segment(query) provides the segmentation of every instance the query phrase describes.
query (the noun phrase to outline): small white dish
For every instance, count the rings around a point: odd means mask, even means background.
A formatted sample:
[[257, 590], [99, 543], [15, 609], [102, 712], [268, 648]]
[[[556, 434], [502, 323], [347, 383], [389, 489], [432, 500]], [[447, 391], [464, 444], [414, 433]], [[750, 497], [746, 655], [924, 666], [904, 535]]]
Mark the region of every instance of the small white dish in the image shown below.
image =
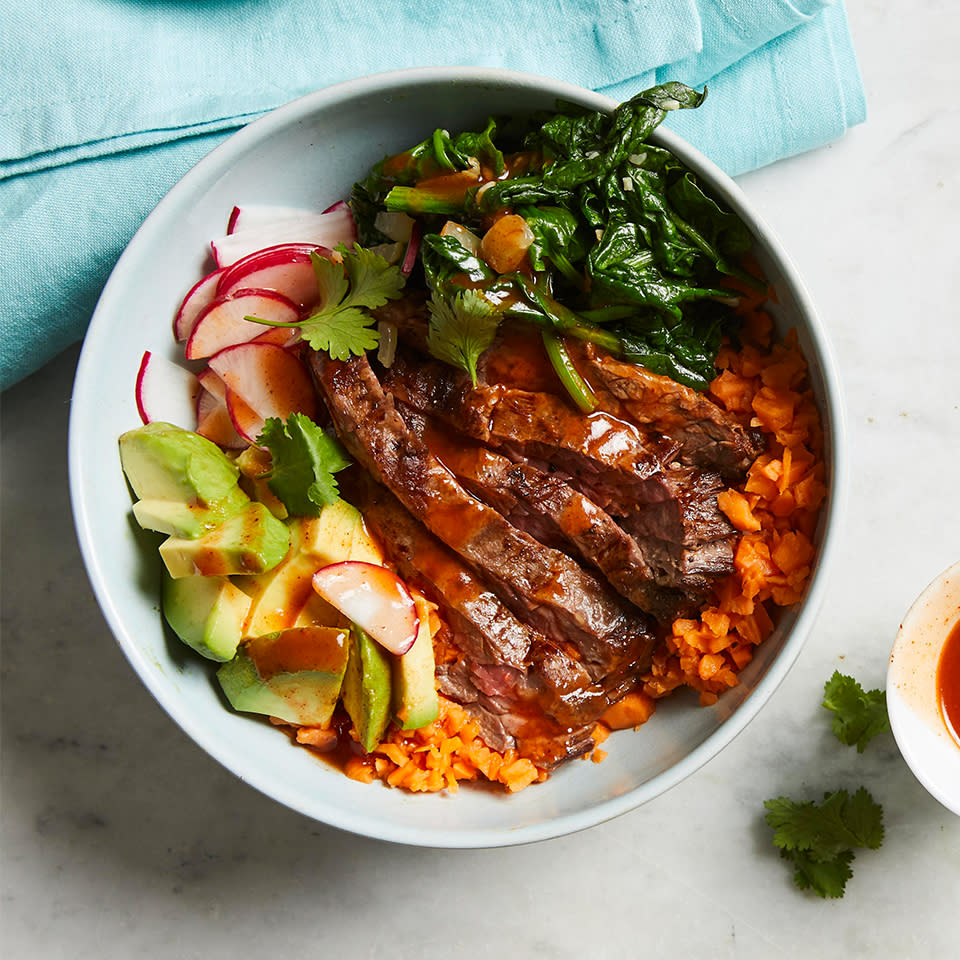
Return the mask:
[[919, 781], [933, 797], [955, 814], [960, 815], [960, 743], [949, 729], [940, 708], [937, 687], [937, 672], [942, 650], [951, 631], [960, 621], [960, 562], [942, 573], [927, 587], [910, 608], [901, 625], [892, 649], [887, 677], [887, 704], [891, 727], [902, 755]]
[[210, 239], [221, 234], [232, 205], [242, 202], [323, 208], [349, 194], [352, 183], [383, 157], [420, 141], [435, 128], [468, 129], [494, 114], [554, 108], [558, 99], [609, 111], [615, 101], [556, 80], [503, 70], [468, 68], [424, 68], [366, 77], [321, 90], [277, 110], [241, 130], [206, 157], [176, 185], [141, 227], [114, 269], [89, 328], [77, 372], [70, 425], [70, 479], [77, 534], [90, 579], [106, 619], [133, 668], [174, 721], [206, 751], [243, 780], [287, 806], [335, 827], [382, 839], [435, 847], [489, 847], [516, 844], [572, 833], [631, 810], [677, 784], [722, 750], [760, 711], [795, 662], [819, 607], [844, 499], [847, 460], [840, 387], [827, 336], [794, 265], [739, 188], [712, 163], [671, 132], [658, 128], [652, 140], [670, 149], [695, 171], [715, 196], [738, 214], [755, 238], [755, 252], [777, 293], [776, 323], [781, 335], [794, 326], [809, 364], [812, 387], [823, 415], [828, 493], [815, 537], [818, 555], [804, 601], [779, 617], [777, 627], [739, 678], [741, 682], [711, 707], [699, 708], [694, 697], [676, 696], [640, 732], [615, 734], [603, 764], [571, 762], [544, 783], [511, 796], [465, 788], [456, 796], [407, 794], [378, 785], [359, 784], [295, 745], [270, 725], [228, 709], [206, 664], [167, 636], [159, 610], [159, 561], [154, 540], [136, 528], [117, 450], [117, 436], [139, 423], [134, 397], [135, 376], [144, 349], [177, 360], [170, 322], [185, 291], [211, 267], [203, 255]]

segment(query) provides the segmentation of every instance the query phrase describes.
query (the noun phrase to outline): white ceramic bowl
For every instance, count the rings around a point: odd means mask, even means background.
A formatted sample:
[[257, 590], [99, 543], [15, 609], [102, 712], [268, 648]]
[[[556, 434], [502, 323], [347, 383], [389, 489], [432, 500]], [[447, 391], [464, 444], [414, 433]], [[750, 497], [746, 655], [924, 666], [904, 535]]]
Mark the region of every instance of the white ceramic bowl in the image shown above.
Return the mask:
[[657, 131], [655, 140], [680, 156], [747, 225], [756, 239], [757, 254], [779, 295], [778, 326], [797, 326], [825, 423], [829, 495], [822, 512], [816, 568], [803, 607], [789, 611], [742, 675], [742, 683], [709, 708], [700, 708], [693, 697], [678, 696], [661, 704], [654, 719], [637, 732], [618, 733], [608, 744], [609, 756], [602, 764], [573, 762], [541, 784], [513, 796], [465, 788], [455, 796], [410, 794], [348, 780], [265, 723], [230, 711], [219, 695], [210, 666], [167, 637], [158, 610], [159, 562], [152, 538], [137, 530], [117, 453], [117, 436], [139, 423], [134, 400], [134, 376], [145, 348], [179, 360], [170, 321], [185, 290], [210, 267], [203, 254], [234, 204], [256, 202], [322, 208], [345, 195], [374, 162], [423, 139], [433, 128], [471, 129], [491, 114], [554, 107], [558, 98], [602, 110], [616, 105], [601, 95], [547, 78], [491, 69], [429, 68], [371, 76], [324, 89], [279, 109], [235, 134], [190, 171], [146, 220], [118, 262], [103, 293], [87, 334], [76, 377], [70, 428], [71, 490], [78, 536], [92, 584], [108, 623], [133, 667], [165, 710], [197, 743], [246, 782], [288, 806], [328, 824], [373, 837], [427, 846], [480, 847], [514, 844], [566, 834], [619, 815], [664, 792], [709, 760], [752, 720], [783, 679], [798, 654], [820, 601], [844, 482], [844, 433], [838, 382], [824, 330], [792, 264], [737, 186], [709, 161], [667, 130]]
[[902, 622], [891, 653], [886, 686], [888, 711], [892, 730], [902, 754], [916, 777], [932, 796], [954, 813], [960, 815], [960, 745], [947, 727], [938, 702], [937, 671], [942, 649], [953, 627], [960, 623], [960, 562], [938, 576], [913, 603]]

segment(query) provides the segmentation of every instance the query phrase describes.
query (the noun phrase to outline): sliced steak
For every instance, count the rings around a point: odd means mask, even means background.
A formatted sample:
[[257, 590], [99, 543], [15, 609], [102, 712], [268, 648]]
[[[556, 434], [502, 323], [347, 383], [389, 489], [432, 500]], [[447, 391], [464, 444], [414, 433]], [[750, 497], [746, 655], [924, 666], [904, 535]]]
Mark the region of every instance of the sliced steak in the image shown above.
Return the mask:
[[401, 416], [410, 428], [469, 491], [496, 509], [512, 523], [546, 545], [561, 549], [600, 572], [620, 594], [640, 608], [660, 620], [668, 620], [682, 612], [689, 613], [697, 606], [697, 601], [681, 591], [658, 586], [658, 573], [650, 565], [640, 545], [607, 513], [555, 474], [548, 474], [525, 462], [516, 463], [503, 455], [451, 433], [430, 418], [398, 403]]
[[726, 484], [717, 473], [690, 470], [678, 486], [676, 496], [668, 500], [640, 505], [630, 516], [630, 528], [637, 534], [687, 546], [695, 546], [703, 542], [733, 536], [734, 528], [717, 504], [717, 494], [726, 488]]
[[[508, 675], [507, 668], [486, 667], [461, 660], [438, 668], [438, 686], [443, 695], [462, 704], [479, 723], [483, 741], [500, 752], [512, 748], [541, 767], [549, 769], [566, 760], [582, 755], [593, 748], [593, 723], [572, 727], [562, 726], [541, 711], [534, 700], [525, 700], [518, 696], [516, 684], [522, 689], [525, 677]], [[501, 674], [495, 681], [491, 681], [491, 674]]]
[[585, 416], [575, 409], [566, 398], [554, 394], [487, 385], [472, 386], [469, 377], [440, 362], [418, 359], [400, 350], [384, 378], [384, 389], [417, 411], [438, 418], [468, 436], [497, 447], [513, 459], [523, 458], [558, 470], [575, 479], [575, 485], [600, 506], [616, 514], [629, 512], [638, 503], [655, 501], [673, 497], [673, 481], [665, 482], [664, 463], [672, 460], [677, 444], [663, 445], [651, 440], [634, 426], [604, 411]]
[[604, 583], [587, 573], [566, 554], [542, 545], [512, 525], [496, 511], [473, 498], [405, 424], [395, 408], [392, 396], [385, 394], [365, 357], [336, 362], [317, 352], [311, 359], [335, 426], [347, 449], [423, 524], [487, 578], [492, 588], [519, 618], [541, 630], [559, 646], [571, 644], [595, 680], [624, 667], [634, 672], [650, 661], [654, 639], [647, 621]]
[[676, 458], [682, 463], [718, 471], [726, 477], [741, 477], [764, 447], [761, 433], [749, 430], [707, 396], [665, 376], [656, 374], [641, 366], [620, 360], [593, 344], [571, 342], [568, 346], [582, 375], [590, 382], [602, 387], [621, 402], [623, 411], [640, 427], [653, 430], [680, 443]]
[[[439, 664], [437, 670], [441, 693], [465, 705], [481, 724], [484, 741], [500, 751], [513, 747], [542, 766], [550, 766], [590, 748], [593, 723], [611, 701], [602, 685], [594, 684], [583, 666], [515, 617], [464, 562], [424, 528], [386, 489], [363, 479], [348, 491], [400, 575], [421, 588], [439, 607], [453, 644], [462, 652], [457, 661]], [[615, 679], [611, 685], [612, 697], [619, 695]]]
[[619, 521], [628, 533], [635, 538], [651, 566], [656, 582], [673, 584], [687, 591], [702, 602], [704, 592], [712, 581], [733, 572], [733, 557], [736, 535], [734, 528], [718, 506], [717, 495], [726, 486], [720, 475], [681, 467], [669, 473], [683, 475], [683, 481], [677, 484], [675, 497], [666, 500], [642, 505]]

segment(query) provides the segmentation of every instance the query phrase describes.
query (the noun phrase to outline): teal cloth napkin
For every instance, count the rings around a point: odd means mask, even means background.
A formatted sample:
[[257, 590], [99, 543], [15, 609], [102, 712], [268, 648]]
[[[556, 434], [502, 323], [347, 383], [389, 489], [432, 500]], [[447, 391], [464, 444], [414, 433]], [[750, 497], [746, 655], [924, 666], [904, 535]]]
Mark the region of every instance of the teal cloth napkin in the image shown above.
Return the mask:
[[710, 95], [701, 109], [670, 117], [670, 125], [733, 175], [833, 140], [865, 116], [864, 99], [842, 0], [494, 0], [487, 0], [480, 15], [464, 20], [464, 7], [446, 0], [372, 5], [349, 0], [113, 0], [0, 0], [0, 190], [0, 389], [5, 389], [82, 336], [109, 271], [144, 217], [178, 179], [227, 135], [268, 110], [330, 83], [382, 70], [425, 65], [499, 66], [557, 77], [622, 99], [665, 78], [710, 86]]

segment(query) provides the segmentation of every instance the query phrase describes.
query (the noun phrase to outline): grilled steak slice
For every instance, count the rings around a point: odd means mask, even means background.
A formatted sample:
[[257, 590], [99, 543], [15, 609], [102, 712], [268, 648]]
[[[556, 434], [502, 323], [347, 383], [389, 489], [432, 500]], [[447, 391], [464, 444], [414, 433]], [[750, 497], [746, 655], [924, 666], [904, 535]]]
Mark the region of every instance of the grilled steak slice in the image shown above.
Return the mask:
[[657, 445], [632, 425], [602, 411], [585, 417], [564, 398], [553, 394], [485, 385], [473, 387], [468, 377], [441, 362], [415, 359], [401, 350], [384, 378], [384, 389], [419, 412], [437, 417], [458, 431], [502, 450], [513, 459], [525, 458], [557, 469], [574, 478], [578, 487], [601, 507], [615, 514], [628, 513], [636, 504], [673, 497], [673, 480], [665, 482], [664, 463], [672, 460], [677, 445]]
[[633, 516], [619, 520], [626, 531], [637, 541], [651, 565], [657, 582], [672, 585], [688, 594], [696, 604], [702, 603], [713, 580], [727, 575], [733, 571], [734, 537], [707, 540], [690, 546], [646, 536], [632, 526]]
[[678, 488], [676, 496], [668, 500], [640, 505], [630, 516], [630, 528], [637, 534], [687, 546], [695, 546], [707, 541], [734, 536], [734, 528], [717, 504], [717, 496], [726, 486], [721, 477], [716, 473], [693, 471]]
[[492, 588], [517, 616], [546, 633], [559, 646], [571, 643], [595, 680], [626, 666], [634, 672], [650, 661], [654, 638], [644, 617], [623, 601], [608, 585], [591, 576], [563, 553], [544, 546], [506, 521], [498, 512], [473, 498], [405, 424], [394, 406], [393, 398], [385, 394], [365, 357], [336, 362], [317, 352], [311, 360], [339, 436], [357, 460], [396, 495], [406, 508], [439, 538], [487, 577]]
[[[542, 766], [549, 766], [590, 748], [593, 723], [611, 701], [604, 686], [593, 684], [584, 668], [538, 633], [516, 619], [469, 567], [414, 519], [392, 494], [368, 479], [356, 482], [349, 493], [401, 576], [420, 587], [437, 604], [461, 656], [453, 663], [441, 663], [437, 670], [441, 692], [466, 706], [481, 724], [485, 741], [500, 751], [512, 746]], [[619, 694], [616, 681], [610, 683], [613, 697]]]
[[741, 477], [763, 448], [762, 435], [747, 428], [706, 396], [665, 376], [655, 374], [641, 366], [620, 360], [593, 344], [570, 343], [569, 348], [581, 373], [592, 383], [602, 387], [621, 402], [622, 409], [634, 423], [680, 442], [677, 458], [681, 463], [718, 471], [726, 477]]
[[710, 582], [733, 571], [733, 556], [736, 533], [732, 525], [719, 508], [716, 495], [726, 486], [718, 474], [682, 468], [669, 473], [682, 473], [685, 477], [677, 486], [675, 496], [671, 499], [640, 505], [632, 513], [619, 519], [626, 531], [634, 537], [648, 559], [657, 582], [677, 585], [695, 596], [709, 586]]
[[593, 723], [572, 727], [560, 725], [537, 708], [535, 703], [517, 698], [517, 685], [522, 686], [525, 679], [506, 668], [478, 665], [463, 660], [441, 666], [438, 670], [438, 686], [443, 695], [462, 704], [479, 723], [483, 740], [501, 753], [512, 747], [539, 766], [548, 769], [563, 761], [582, 755], [593, 748]]
[[501, 454], [452, 434], [429, 418], [399, 403], [398, 408], [408, 426], [468, 490], [496, 509], [512, 523], [545, 544], [561, 549], [598, 570], [622, 596], [660, 620], [667, 620], [681, 612], [688, 613], [697, 605], [693, 599], [682, 591], [657, 587], [657, 576], [637, 542], [603, 510], [555, 474], [548, 474], [525, 462], [515, 463]]

